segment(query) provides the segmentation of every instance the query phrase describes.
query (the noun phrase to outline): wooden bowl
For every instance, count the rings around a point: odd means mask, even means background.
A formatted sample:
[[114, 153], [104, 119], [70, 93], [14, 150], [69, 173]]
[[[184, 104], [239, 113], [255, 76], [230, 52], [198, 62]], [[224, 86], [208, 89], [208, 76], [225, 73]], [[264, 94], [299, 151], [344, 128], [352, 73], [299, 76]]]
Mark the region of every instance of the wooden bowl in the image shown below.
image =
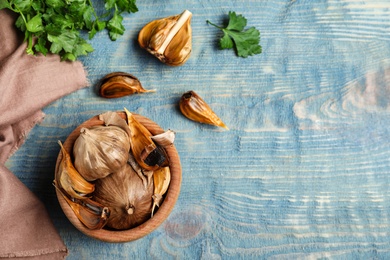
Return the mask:
[[[160, 225], [161, 225], [171, 212], [178, 198], [180, 191], [182, 175], [181, 169], [180, 158], [174, 145], [165, 148], [169, 159], [169, 164], [171, 175], [171, 179], [169, 187], [164, 197], [164, 201], [160, 206], [154, 216], [139, 226], [126, 230], [111, 230], [105, 229], [93, 230], [89, 229], [81, 223], [59, 191], [56, 188], [56, 194], [60, 205], [67, 218], [77, 229], [86, 235], [102, 241], [116, 243], [133, 241], [147, 235], [153, 231]], [[103, 121], [99, 120], [97, 115], [86, 121], [80, 125], [71, 133], [63, 144], [64, 148], [72, 155], [73, 146], [80, 133], [80, 129], [84, 127], [88, 128], [94, 126], [103, 125]], [[142, 124], [154, 135], [159, 134], [165, 131], [154, 122], [147, 118], [136, 114], [133, 114], [138, 121]], [[55, 177], [57, 175], [59, 164], [62, 158], [61, 152], [60, 151], [56, 162]], [[124, 120], [126, 117], [125, 112], [117, 112]]]

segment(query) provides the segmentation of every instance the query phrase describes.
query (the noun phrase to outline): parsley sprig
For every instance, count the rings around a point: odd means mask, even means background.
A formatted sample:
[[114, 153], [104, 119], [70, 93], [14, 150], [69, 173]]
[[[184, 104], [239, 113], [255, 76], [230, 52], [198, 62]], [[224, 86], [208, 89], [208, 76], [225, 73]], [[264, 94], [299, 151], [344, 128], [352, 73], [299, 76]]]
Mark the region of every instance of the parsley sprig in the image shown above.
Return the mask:
[[134, 13], [138, 11], [136, 4], [136, 0], [104, 0], [105, 13], [99, 16], [94, 7], [91, 0], [0, 0], [0, 9], [8, 8], [19, 15], [15, 24], [17, 28], [24, 32], [24, 39], [27, 43], [26, 53], [30, 54], [42, 53], [45, 56], [48, 52], [60, 55], [61, 59], [75, 61], [80, 55], [86, 55], [94, 50], [91, 44], [84, 39], [81, 33], [83, 31], [89, 31], [89, 41], [94, 37], [97, 32], [107, 29], [109, 34], [110, 39], [114, 41], [124, 33], [125, 29], [122, 23], [123, 19], [122, 12]]
[[219, 41], [219, 45], [221, 49], [231, 49], [235, 46], [236, 54], [239, 56], [245, 58], [251, 55], [259, 54], [263, 51], [259, 44], [260, 40], [260, 31], [254, 27], [244, 30], [247, 24], [247, 20], [244, 16], [235, 14], [235, 12], [229, 11], [229, 20], [228, 24], [226, 28], [221, 27], [212, 23], [208, 19], [206, 23], [210, 24], [223, 31], [224, 35]]

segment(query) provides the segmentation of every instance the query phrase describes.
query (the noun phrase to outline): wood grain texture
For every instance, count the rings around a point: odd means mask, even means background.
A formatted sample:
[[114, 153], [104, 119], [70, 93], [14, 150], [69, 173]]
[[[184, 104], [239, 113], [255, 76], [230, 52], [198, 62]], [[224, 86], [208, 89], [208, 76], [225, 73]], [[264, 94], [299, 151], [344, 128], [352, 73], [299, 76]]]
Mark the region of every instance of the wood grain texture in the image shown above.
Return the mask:
[[[390, 164], [389, 131], [390, 113], [390, 1], [324, 0], [315, 1], [281, 0], [223, 0], [168, 1], [146, 0], [138, 1], [139, 13], [124, 16], [125, 36], [112, 43], [104, 32], [97, 34], [92, 43], [96, 51], [82, 60], [88, 72], [91, 87], [71, 94], [45, 108], [46, 119], [30, 133], [24, 146], [6, 164], [45, 204], [57, 228], [70, 251], [69, 259], [292, 259], [300, 258], [309, 259], [325, 258], [338, 259], [390, 259]], [[146, 237], [129, 243], [109, 244], [89, 238], [73, 227], [61, 211], [51, 184], [58, 150], [57, 139], [64, 140], [76, 126], [95, 115], [108, 110], [122, 110], [123, 107], [149, 118], [165, 129], [172, 129], [177, 133], [175, 142], [182, 164], [183, 179], [179, 199], [173, 211], [162, 225]], [[193, 53], [185, 65], [173, 68], [164, 65], [137, 45], [136, 40], [139, 30], [150, 20], [180, 13], [185, 9], [192, 11]], [[245, 59], [236, 57], [232, 50], [218, 50], [217, 42], [222, 33], [205, 23], [207, 19], [220, 25], [225, 21], [230, 10], [246, 16], [249, 26], [254, 26], [261, 31], [263, 54]], [[138, 77], [146, 89], [156, 89], [156, 93], [148, 93], [107, 101], [97, 96], [94, 86], [102, 76], [113, 71], [126, 71]], [[228, 131], [190, 121], [180, 114], [178, 104], [181, 94], [192, 89], [203, 98], [229, 127]]]

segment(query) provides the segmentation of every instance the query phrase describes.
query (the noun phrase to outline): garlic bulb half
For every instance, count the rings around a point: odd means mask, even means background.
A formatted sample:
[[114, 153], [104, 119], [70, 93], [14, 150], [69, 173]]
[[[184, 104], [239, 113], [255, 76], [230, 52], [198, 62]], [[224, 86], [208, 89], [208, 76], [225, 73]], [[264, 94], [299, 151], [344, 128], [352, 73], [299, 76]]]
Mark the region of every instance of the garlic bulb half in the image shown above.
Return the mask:
[[106, 225], [109, 227], [120, 230], [132, 228], [141, 224], [150, 218], [152, 205], [153, 185], [153, 181], [145, 188], [142, 181], [135, 172], [130, 165], [126, 164], [122, 169], [102, 179], [98, 179], [95, 183], [94, 199], [98, 202], [106, 206], [110, 209], [110, 216]]
[[75, 167], [78, 171], [86, 180], [91, 181], [108, 176], [109, 174], [117, 171], [127, 163], [129, 150], [130, 150], [129, 136], [124, 130], [116, 126], [96, 126], [91, 128], [82, 128], [80, 135], [76, 140], [73, 148], [74, 162]]
[[155, 56], [161, 61], [168, 65], [177, 66], [184, 64], [190, 56], [192, 48], [192, 34], [191, 21], [192, 13], [186, 9], [182, 14], [168, 17], [152, 21], [143, 27], [139, 34], [138, 39], [140, 46]]

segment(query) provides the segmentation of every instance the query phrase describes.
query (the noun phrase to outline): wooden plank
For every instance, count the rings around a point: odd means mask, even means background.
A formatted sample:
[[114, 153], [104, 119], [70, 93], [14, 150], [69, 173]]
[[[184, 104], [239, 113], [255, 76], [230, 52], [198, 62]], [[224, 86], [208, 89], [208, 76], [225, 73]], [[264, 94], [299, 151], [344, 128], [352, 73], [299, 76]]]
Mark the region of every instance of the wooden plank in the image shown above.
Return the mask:
[[[95, 52], [83, 59], [92, 85], [108, 72], [126, 71], [138, 76], [145, 88], [158, 91], [116, 100], [105, 100], [97, 96], [93, 86], [79, 91], [61, 99], [45, 108], [46, 119], [30, 133], [24, 146], [7, 162], [7, 166], [35, 193], [43, 200], [56, 226], [70, 251], [69, 259], [113, 258], [160, 259], [185, 259], [334, 258], [345, 259], [390, 258], [389, 235], [390, 200], [389, 195], [390, 150], [388, 144], [390, 65], [390, 3], [386, 1], [295, 1], [205, 1], [139, 1], [139, 13], [124, 16], [126, 34], [116, 42], [111, 42], [105, 33], [99, 33], [93, 41]], [[100, 112], [123, 109], [123, 107], [152, 119], [165, 129], [171, 128], [177, 132], [176, 146], [181, 158], [183, 173], [182, 191], [175, 209], [165, 223], [149, 236], [131, 243], [109, 244], [90, 239], [73, 228], [59, 208], [52, 183], [56, 156], [59, 150], [56, 140], [63, 140], [77, 125]], [[192, 11], [193, 55], [183, 67], [167, 67], [138, 47], [135, 40], [140, 29], [150, 20], [179, 13], [186, 9]], [[254, 26], [261, 30], [263, 54], [245, 59], [236, 57], [232, 50], [218, 50], [216, 45], [221, 32], [205, 23], [207, 19], [222, 25], [230, 9], [248, 18], [248, 26]], [[202, 96], [229, 127], [230, 131], [195, 123], [182, 116], [177, 106], [180, 95], [191, 88]]]

